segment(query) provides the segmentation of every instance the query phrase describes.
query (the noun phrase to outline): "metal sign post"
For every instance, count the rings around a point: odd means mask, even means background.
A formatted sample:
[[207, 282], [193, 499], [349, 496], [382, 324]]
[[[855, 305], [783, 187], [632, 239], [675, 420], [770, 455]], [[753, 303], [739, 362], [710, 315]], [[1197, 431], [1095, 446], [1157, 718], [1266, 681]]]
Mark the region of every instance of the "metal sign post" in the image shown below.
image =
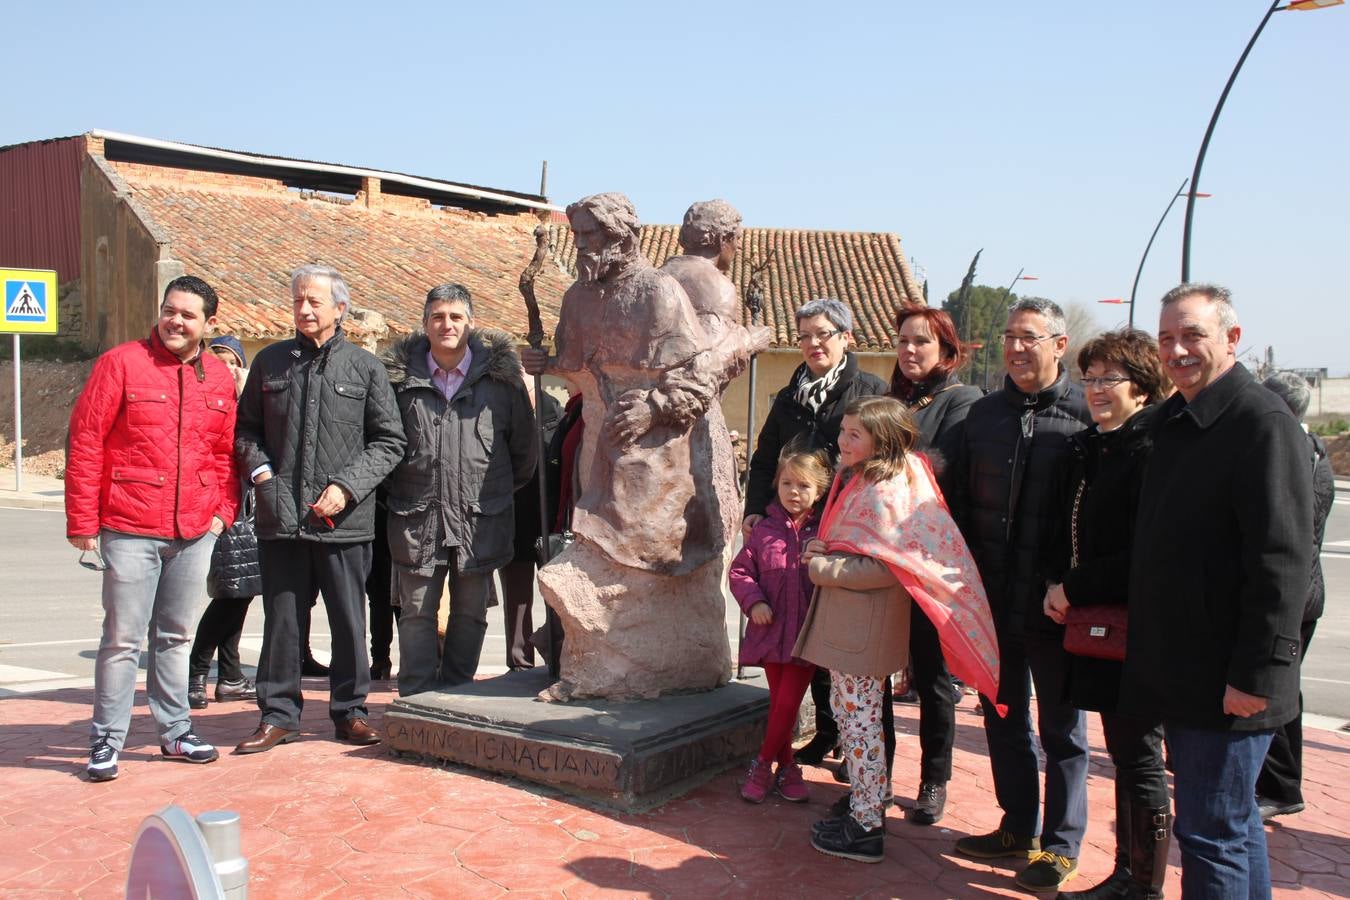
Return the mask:
[[3, 304], [0, 308], [0, 334], [13, 334], [15, 429], [15, 463], [16, 491], [22, 491], [22, 447], [21, 354], [20, 335], [25, 334], [57, 334], [59, 325], [56, 272], [51, 270], [9, 269], [0, 268], [0, 284], [3, 288]]

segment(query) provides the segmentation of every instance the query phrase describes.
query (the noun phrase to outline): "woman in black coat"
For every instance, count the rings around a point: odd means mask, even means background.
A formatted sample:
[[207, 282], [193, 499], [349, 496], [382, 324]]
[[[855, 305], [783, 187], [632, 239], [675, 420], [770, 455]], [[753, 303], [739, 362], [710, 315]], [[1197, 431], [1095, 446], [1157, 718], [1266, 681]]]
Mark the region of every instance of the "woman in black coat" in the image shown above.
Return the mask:
[[[1073, 437], [1074, 461], [1065, 484], [1065, 529], [1050, 568], [1061, 576], [1052, 580], [1044, 602], [1045, 615], [1063, 625], [1070, 607], [1127, 603], [1133, 527], [1145, 463], [1150, 449], [1150, 427], [1166, 386], [1153, 338], [1141, 331], [1130, 329], [1100, 335], [1082, 348], [1077, 359], [1093, 424]], [[1082, 656], [1070, 657], [1067, 692], [1075, 707], [1101, 712], [1106, 747], [1116, 769], [1116, 857], [1114, 871], [1106, 881], [1088, 890], [1059, 895], [1076, 898], [1161, 898], [1169, 841], [1169, 801], [1161, 749], [1162, 721], [1138, 718], [1117, 711], [1123, 663]]]
[[[977, 388], [961, 384], [954, 374], [966, 359], [952, 319], [947, 312], [931, 307], [905, 304], [897, 315], [896, 364], [891, 380], [891, 395], [908, 406], [921, 433], [917, 447], [927, 454], [941, 488], [945, 489], [946, 461], [960, 445], [966, 414], [983, 393]], [[956, 698], [936, 630], [917, 604], [911, 606], [910, 638], [911, 684], [920, 702], [919, 732], [921, 751], [920, 789], [908, 819], [920, 825], [934, 825], [944, 814], [948, 782], [952, 773]]]

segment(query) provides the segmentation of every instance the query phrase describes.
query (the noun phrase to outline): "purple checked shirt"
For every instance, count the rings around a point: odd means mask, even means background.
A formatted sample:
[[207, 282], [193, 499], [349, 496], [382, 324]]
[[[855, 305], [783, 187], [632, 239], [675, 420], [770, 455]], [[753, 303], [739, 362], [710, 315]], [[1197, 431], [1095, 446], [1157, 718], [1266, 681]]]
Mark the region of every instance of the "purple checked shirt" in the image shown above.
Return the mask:
[[427, 361], [428, 369], [431, 373], [431, 381], [442, 393], [448, 402], [453, 397], [463, 382], [469, 370], [472, 360], [472, 350], [466, 346], [464, 356], [458, 365], [449, 371], [440, 368], [431, 351], [427, 352]]

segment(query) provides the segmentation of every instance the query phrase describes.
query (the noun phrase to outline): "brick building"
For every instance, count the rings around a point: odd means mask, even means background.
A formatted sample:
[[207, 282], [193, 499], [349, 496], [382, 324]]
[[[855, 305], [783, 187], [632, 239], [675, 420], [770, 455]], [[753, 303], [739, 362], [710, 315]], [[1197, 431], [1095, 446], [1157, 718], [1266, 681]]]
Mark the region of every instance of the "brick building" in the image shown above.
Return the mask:
[[[220, 329], [238, 335], [250, 350], [293, 333], [287, 274], [298, 264], [313, 262], [336, 266], [353, 289], [348, 334], [373, 349], [418, 327], [425, 290], [441, 281], [460, 281], [473, 292], [478, 320], [523, 336], [528, 327], [516, 280], [535, 250], [533, 232], [539, 221], [549, 221], [550, 259], [535, 283], [546, 329], [551, 334], [562, 293], [574, 278], [574, 248], [558, 207], [542, 196], [349, 166], [194, 146], [97, 130], [83, 135], [0, 148], [0, 266], [56, 269], [63, 289], [62, 335], [97, 351], [146, 333], [153, 323], [164, 285], [179, 274], [198, 274], [218, 289]], [[748, 228], [731, 276], [745, 297], [752, 266], [773, 255], [761, 277], [765, 298], [762, 321], [774, 330], [774, 346], [758, 362], [759, 419], [768, 407], [763, 401], [785, 383], [799, 359], [791, 311], [810, 299], [834, 295], [854, 309], [859, 350], [867, 368], [886, 377], [891, 369], [894, 307], [903, 299], [921, 300], [921, 293], [895, 234]], [[678, 252], [678, 226], [650, 225], [643, 228], [642, 250], [656, 266]], [[727, 393], [727, 420], [744, 431], [746, 388], [732, 384]]]

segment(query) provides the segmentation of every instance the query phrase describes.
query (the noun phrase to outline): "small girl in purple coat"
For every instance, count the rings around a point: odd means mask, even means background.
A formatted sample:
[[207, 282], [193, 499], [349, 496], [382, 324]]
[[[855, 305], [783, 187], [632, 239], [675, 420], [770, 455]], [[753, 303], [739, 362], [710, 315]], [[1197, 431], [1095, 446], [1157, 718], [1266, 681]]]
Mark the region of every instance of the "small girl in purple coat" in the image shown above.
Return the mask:
[[806, 802], [808, 795], [800, 767], [793, 761], [792, 735], [799, 707], [816, 667], [791, 655], [810, 603], [813, 587], [801, 558], [802, 547], [816, 534], [819, 516], [814, 508], [829, 486], [831, 474], [823, 453], [787, 450], [780, 456], [775, 480], [777, 500], [769, 504], [765, 518], [757, 522], [729, 571], [730, 588], [749, 621], [739, 652], [740, 664], [763, 667], [771, 692], [764, 740], [740, 790], [743, 800], [761, 803], [773, 787], [786, 801]]

